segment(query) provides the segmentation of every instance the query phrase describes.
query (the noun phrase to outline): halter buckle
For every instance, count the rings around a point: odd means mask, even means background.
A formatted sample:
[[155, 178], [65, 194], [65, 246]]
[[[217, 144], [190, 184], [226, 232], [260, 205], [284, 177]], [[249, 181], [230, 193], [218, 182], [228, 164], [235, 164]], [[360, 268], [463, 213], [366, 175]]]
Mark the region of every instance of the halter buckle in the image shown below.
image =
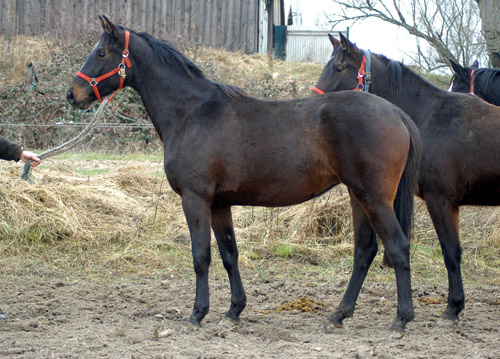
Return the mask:
[[372, 79], [371, 72], [367, 72], [366, 74], [365, 72], [365, 76], [364, 79], [365, 83], [370, 84], [372, 83]]
[[126, 78], [126, 73], [125, 66], [124, 64], [120, 64], [119, 67], [118, 75], [124, 79]]
[[98, 83], [98, 81], [96, 81], [96, 78], [92, 78], [89, 82], [89, 83], [92, 87], [97, 85]]

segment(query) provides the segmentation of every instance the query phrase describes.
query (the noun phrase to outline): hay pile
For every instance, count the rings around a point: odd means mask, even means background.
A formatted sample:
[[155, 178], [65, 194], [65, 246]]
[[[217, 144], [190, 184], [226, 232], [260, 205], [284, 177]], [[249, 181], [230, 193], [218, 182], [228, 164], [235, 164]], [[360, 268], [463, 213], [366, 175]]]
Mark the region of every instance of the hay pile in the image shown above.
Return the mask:
[[[186, 271], [191, 265], [190, 240], [179, 198], [170, 188], [164, 176], [161, 161], [127, 160], [48, 160], [34, 170], [35, 183], [31, 185], [19, 179], [21, 165], [0, 161], [0, 259], [23, 263], [37, 263], [63, 269], [71, 268], [83, 273], [130, 273], [151, 274], [157, 271]], [[346, 273], [351, 270], [353, 252], [351, 214], [348, 193], [344, 186], [338, 186], [321, 197], [296, 206], [282, 208], [234, 207], [233, 215], [242, 266], [257, 267], [271, 259], [286, 258], [296, 263], [305, 263], [335, 268]], [[492, 281], [499, 280], [500, 268], [500, 210], [493, 208], [463, 208], [461, 215], [461, 234], [464, 251], [464, 273], [490, 276]], [[411, 252], [413, 273], [433, 276], [438, 268], [444, 274], [445, 270], [438, 241], [423, 202], [418, 199]], [[212, 241], [214, 263], [220, 263], [216, 243]], [[373, 268], [376, 273], [380, 273], [381, 250]], [[383, 275], [392, 275], [392, 270], [386, 270]]]
[[[50, 263], [58, 267], [75, 267], [87, 270], [109, 269], [141, 272], [167, 268], [179, 261], [190, 263], [190, 240], [179, 198], [170, 188], [162, 171], [161, 161], [84, 161], [48, 159], [34, 170], [35, 184], [30, 184], [19, 179], [21, 165], [0, 161], [0, 257], [16, 257]], [[351, 235], [349, 200], [345, 190], [340, 189], [319, 199], [292, 207], [274, 209], [251, 207], [234, 207], [235, 228], [243, 263], [258, 259], [281, 255], [275, 253], [276, 246], [287, 246], [290, 250], [290, 256], [313, 263], [328, 261], [336, 254], [334, 250], [325, 251], [325, 248], [342, 247], [351, 249], [350, 241]], [[97, 173], [92, 175], [82, 174], [82, 168]], [[215, 243], [213, 254], [218, 256]]]

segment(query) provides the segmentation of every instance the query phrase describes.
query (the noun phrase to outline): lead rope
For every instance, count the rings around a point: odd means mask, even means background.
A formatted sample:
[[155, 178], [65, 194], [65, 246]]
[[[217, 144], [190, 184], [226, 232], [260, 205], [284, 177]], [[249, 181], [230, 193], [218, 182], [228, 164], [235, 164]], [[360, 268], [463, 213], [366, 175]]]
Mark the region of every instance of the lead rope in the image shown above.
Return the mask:
[[[106, 98], [99, 106], [94, 115], [90, 123], [75, 137], [59, 146], [42, 153], [37, 156], [41, 159], [51, 157], [66, 151], [80, 143], [84, 138], [97, 123], [102, 116], [104, 112], [104, 108], [108, 102]], [[21, 178], [29, 183], [33, 183], [32, 175], [31, 170], [31, 164], [32, 160], [28, 160], [24, 165], [23, 169], [21, 173]]]

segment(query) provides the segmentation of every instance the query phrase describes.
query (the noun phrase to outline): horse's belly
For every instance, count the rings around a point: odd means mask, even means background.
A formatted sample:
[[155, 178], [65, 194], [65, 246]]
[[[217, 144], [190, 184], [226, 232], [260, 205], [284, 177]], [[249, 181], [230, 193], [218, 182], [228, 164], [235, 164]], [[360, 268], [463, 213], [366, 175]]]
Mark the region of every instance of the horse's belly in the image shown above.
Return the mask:
[[304, 202], [315, 197], [319, 196], [327, 191], [340, 182], [335, 178], [319, 186], [282, 184], [278, 183], [265, 183], [250, 185], [248, 184], [235, 191], [221, 191], [216, 193], [214, 197], [214, 203], [216, 206], [239, 205], [275, 207], [289, 206]]
[[460, 203], [462, 205], [473, 205], [492, 206], [496, 206], [500, 205], [500, 179], [497, 179], [489, 181], [483, 181], [480, 183], [475, 185], [467, 190], [468, 191], [464, 194]]

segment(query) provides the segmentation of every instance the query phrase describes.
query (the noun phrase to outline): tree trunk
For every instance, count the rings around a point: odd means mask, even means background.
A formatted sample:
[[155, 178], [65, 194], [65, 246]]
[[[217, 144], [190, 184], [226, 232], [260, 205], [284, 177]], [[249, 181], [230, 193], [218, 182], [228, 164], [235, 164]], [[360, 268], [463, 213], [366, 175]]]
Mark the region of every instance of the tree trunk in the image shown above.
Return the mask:
[[[489, 54], [490, 65], [495, 68], [500, 68], [500, 0], [476, 0], [479, 6], [483, 32], [486, 40], [487, 49]], [[470, 64], [463, 64], [467, 66]]]

